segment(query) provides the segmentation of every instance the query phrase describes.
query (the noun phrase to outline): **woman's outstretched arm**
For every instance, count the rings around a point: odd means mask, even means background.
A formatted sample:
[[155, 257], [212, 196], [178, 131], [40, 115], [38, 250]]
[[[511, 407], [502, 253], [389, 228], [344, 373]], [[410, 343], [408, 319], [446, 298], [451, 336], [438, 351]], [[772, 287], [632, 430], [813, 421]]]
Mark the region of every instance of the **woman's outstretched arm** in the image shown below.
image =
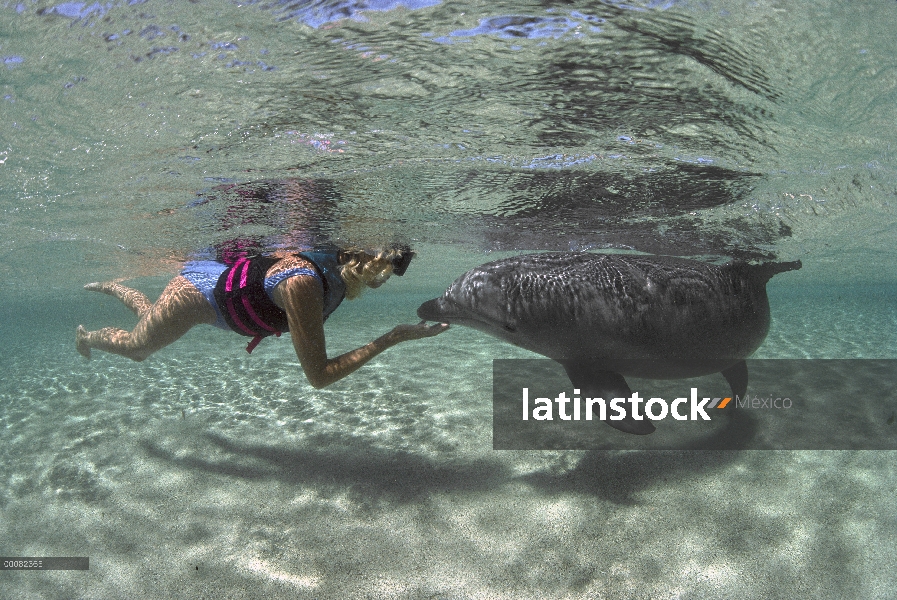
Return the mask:
[[293, 345], [307, 379], [316, 388], [322, 388], [349, 375], [381, 352], [402, 342], [434, 336], [446, 330], [450, 326], [442, 323], [428, 326], [424, 321], [416, 325], [406, 324], [400, 325], [369, 343], [332, 359], [327, 357], [323, 320], [323, 298], [321, 281], [312, 277], [300, 276], [287, 279], [275, 289], [275, 299], [280, 301], [287, 316]]

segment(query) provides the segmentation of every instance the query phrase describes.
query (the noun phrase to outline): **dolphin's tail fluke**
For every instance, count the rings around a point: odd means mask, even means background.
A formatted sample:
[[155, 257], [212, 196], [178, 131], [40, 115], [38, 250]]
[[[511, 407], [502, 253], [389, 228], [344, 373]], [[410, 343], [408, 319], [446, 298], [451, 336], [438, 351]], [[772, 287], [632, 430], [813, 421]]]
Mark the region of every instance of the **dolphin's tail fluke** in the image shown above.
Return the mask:
[[773, 262], [756, 265], [749, 265], [748, 267], [759, 282], [765, 285], [772, 277], [780, 273], [796, 270], [799, 270], [802, 266], [801, 260], [787, 262]]

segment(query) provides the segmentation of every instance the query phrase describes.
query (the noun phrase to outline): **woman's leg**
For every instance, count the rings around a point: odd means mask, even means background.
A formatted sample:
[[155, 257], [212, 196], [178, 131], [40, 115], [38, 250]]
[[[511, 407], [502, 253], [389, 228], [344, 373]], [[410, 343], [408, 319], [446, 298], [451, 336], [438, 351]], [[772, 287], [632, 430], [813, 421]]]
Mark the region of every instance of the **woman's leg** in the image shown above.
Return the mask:
[[118, 299], [123, 303], [139, 317], [151, 308], [153, 304], [146, 295], [139, 291], [122, 285], [116, 282], [104, 282], [102, 283], [91, 283], [84, 286], [85, 290], [97, 291], [114, 297]]
[[79, 325], [77, 332], [76, 344], [79, 353], [88, 358], [92, 348], [124, 356], [140, 362], [156, 351], [176, 341], [195, 325], [215, 322], [217, 315], [203, 294], [184, 277], [180, 276], [170, 281], [155, 304], [145, 306], [139, 298], [142, 294], [118, 284], [97, 284], [106, 288], [91, 288], [114, 296], [120, 299], [140, 316], [139, 322], [131, 332], [111, 327], [89, 332]]

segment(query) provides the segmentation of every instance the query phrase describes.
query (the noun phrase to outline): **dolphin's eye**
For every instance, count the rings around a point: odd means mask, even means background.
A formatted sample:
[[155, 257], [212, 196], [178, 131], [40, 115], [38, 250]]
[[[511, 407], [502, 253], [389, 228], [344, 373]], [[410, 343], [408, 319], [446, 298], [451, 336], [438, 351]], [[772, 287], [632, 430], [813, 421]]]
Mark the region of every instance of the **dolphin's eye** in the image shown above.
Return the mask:
[[511, 332], [515, 332], [516, 331], [516, 327], [513, 325], [509, 323], [508, 323], [504, 325], [504, 329], [507, 331]]

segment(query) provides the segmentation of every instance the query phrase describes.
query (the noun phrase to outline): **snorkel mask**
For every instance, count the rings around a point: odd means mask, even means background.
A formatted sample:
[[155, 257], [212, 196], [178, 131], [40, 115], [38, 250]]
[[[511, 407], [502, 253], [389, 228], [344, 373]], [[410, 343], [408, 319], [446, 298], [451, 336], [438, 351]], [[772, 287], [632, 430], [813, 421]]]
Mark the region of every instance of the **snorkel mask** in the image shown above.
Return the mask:
[[397, 255], [392, 259], [392, 274], [399, 276], [403, 276], [415, 254], [408, 245], [394, 245], [393, 249], [397, 251]]

